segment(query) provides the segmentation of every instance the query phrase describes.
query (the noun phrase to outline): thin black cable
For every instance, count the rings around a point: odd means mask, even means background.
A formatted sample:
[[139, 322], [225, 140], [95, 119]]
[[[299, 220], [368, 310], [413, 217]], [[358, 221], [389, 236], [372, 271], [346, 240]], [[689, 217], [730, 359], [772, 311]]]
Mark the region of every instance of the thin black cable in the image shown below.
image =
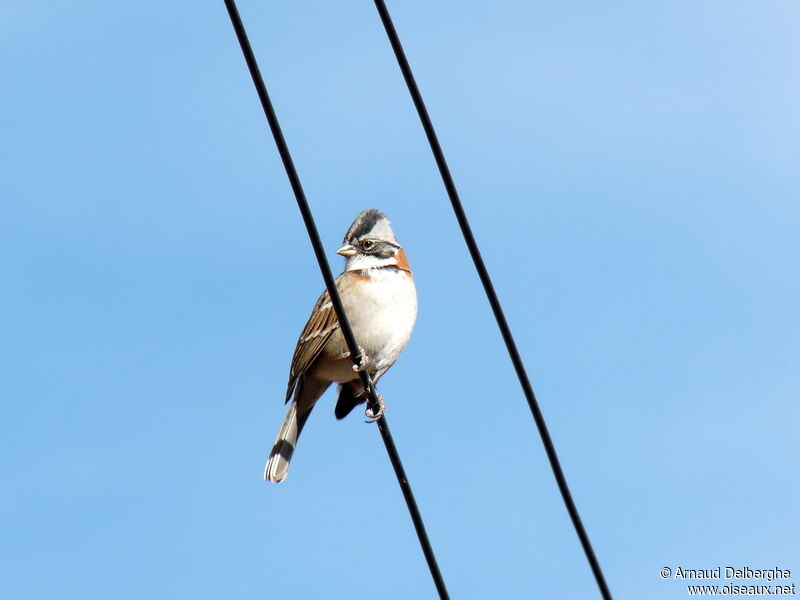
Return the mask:
[[[361, 364], [362, 355], [345, 312], [312, 214], [268, 93], [245, 29], [234, 0], [225, 0], [225, 4], [247, 65], [260, 100], [293, 191], [336, 314], [352, 360], [355, 365]], [[383, 416], [376, 421], [409, 511], [423, 552], [440, 598], [450, 599], [411, 487], [385, 417]], [[374, 412], [380, 403], [374, 385], [366, 370], [361, 370], [359, 374], [364, 388], [368, 392], [369, 404]]]
[[597, 583], [602, 596], [606, 600], [611, 600], [612, 596], [571, 494], [545, 421], [493, 284], [472, 231], [433, 125], [396, 30], [384, 0], [374, 0], [377, 9], [422, 124], [464, 238], [495, 317], [540, 435], [553, 472], [563, 499]]

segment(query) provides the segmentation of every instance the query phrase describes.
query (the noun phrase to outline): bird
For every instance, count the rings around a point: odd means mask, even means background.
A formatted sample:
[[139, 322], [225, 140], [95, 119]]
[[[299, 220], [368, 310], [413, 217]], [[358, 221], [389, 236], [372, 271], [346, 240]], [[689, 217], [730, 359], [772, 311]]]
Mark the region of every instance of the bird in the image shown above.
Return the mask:
[[[361, 364], [355, 365], [352, 361], [327, 289], [320, 295], [298, 340], [291, 363], [285, 402], [290, 405], [266, 464], [264, 477], [267, 481], [280, 482], [285, 479], [298, 438], [317, 401], [333, 383], [338, 383], [338, 398], [334, 412], [336, 419], [343, 419], [360, 403], [366, 402], [368, 395], [360, 380], [359, 371], [366, 370], [375, 384], [396, 361], [408, 342], [416, 320], [417, 310], [417, 296], [412, 272], [404, 249], [397, 241], [388, 218], [376, 208], [360, 212], [345, 234], [342, 246], [335, 252], [345, 258], [344, 270], [335, 280], [338, 293], [362, 355]], [[375, 421], [383, 415], [383, 400], [379, 397], [379, 408], [374, 412], [368, 407], [365, 414]]]

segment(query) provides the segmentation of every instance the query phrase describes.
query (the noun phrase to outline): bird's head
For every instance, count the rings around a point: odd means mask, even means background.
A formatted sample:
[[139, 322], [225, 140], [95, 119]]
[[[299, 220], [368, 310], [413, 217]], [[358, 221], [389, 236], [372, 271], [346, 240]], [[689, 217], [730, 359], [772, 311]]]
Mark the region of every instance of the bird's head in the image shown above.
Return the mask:
[[357, 216], [345, 235], [342, 246], [336, 252], [346, 258], [345, 270], [349, 271], [391, 267], [397, 267], [403, 270], [408, 270], [407, 262], [404, 251], [397, 241], [392, 230], [390, 222], [383, 213], [375, 209], [370, 209], [362, 212]]

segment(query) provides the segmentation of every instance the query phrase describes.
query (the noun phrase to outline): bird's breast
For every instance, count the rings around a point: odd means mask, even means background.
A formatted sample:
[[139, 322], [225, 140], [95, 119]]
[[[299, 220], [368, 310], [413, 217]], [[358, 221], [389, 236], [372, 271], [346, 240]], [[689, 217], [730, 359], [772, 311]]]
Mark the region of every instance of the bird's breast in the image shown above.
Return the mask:
[[343, 303], [358, 342], [367, 354], [372, 368], [381, 368], [392, 364], [408, 341], [416, 319], [417, 309], [416, 291], [412, 277], [406, 272], [394, 269], [373, 269], [363, 274], [352, 274], [350, 283], [341, 290]]

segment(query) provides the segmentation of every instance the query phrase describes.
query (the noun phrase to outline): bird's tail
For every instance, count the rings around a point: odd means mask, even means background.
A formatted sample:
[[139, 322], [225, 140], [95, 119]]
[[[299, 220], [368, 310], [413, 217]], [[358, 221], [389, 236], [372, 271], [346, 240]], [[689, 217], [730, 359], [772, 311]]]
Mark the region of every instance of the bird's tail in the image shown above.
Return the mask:
[[268, 459], [265, 469], [264, 476], [266, 481], [281, 482], [286, 477], [292, 455], [296, 446], [298, 437], [310, 413], [310, 409], [298, 415], [297, 401], [292, 401]]

